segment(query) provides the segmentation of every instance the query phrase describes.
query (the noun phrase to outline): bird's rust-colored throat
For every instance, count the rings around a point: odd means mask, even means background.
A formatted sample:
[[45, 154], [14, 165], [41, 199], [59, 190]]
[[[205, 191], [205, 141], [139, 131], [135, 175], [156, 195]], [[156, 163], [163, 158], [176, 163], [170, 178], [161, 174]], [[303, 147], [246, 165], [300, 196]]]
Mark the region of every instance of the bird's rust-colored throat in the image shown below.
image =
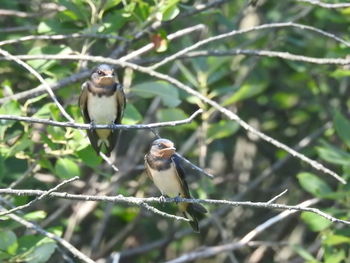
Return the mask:
[[159, 152], [159, 153], [162, 158], [169, 158], [175, 153], [176, 149], [177, 148], [171, 147], [163, 149], [162, 148]]

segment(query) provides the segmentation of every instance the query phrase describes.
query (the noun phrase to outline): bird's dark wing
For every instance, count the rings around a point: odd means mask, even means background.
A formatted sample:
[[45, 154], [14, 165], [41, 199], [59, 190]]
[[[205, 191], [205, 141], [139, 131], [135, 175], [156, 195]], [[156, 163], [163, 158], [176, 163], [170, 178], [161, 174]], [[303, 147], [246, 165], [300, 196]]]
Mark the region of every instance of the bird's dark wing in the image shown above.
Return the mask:
[[180, 158], [176, 155], [175, 154], [171, 157], [174, 163], [175, 163], [175, 167], [179, 178], [179, 183], [180, 181], [181, 186], [184, 191], [185, 198], [191, 198], [190, 192], [189, 191], [188, 184], [187, 184], [184, 171], [180, 163]]
[[[116, 88], [116, 92], [115, 96], [117, 104], [117, 114], [116, 118], [114, 122], [116, 124], [120, 124], [123, 116], [126, 103], [126, 100], [125, 95], [122, 88], [119, 83], [114, 84]], [[109, 147], [107, 149], [107, 154], [109, 155], [110, 153], [114, 148], [117, 143], [117, 142], [119, 135], [119, 130], [112, 130], [108, 138], [109, 143]]]
[[153, 181], [153, 178], [149, 169], [149, 167], [147, 159], [147, 155], [146, 154], [144, 158], [145, 166], [145, 170], [148, 177]]
[[[82, 86], [82, 90], [79, 99], [79, 106], [85, 123], [91, 123], [91, 119], [90, 119], [87, 106], [88, 104], [88, 86], [91, 85], [90, 81], [86, 81]], [[98, 137], [95, 130], [87, 130], [87, 134], [92, 146], [97, 153], [101, 152], [100, 151], [100, 148], [97, 141], [98, 139]]]

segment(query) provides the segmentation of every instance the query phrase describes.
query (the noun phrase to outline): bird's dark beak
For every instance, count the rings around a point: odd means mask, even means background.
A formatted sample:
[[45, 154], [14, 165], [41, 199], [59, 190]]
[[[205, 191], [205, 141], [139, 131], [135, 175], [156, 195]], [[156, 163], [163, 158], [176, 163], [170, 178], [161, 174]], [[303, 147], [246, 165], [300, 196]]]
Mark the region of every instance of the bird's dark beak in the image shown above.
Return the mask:
[[161, 149], [160, 151], [160, 155], [165, 158], [169, 158], [175, 153], [176, 149], [175, 147], [167, 147], [169, 148]]
[[103, 76], [100, 78], [100, 84], [105, 85], [112, 85], [115, 81], [114, 76], [110, 74]]

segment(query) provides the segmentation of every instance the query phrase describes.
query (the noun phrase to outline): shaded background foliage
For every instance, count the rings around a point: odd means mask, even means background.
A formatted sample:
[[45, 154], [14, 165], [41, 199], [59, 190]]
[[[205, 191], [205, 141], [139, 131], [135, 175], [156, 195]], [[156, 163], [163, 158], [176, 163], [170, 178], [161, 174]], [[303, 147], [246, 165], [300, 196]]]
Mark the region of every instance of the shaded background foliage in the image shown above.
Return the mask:
[[[14, 55], [69, 54], [121, 57], [151, 42], [157, 44], [157, 48], [134, 59], [135, 64], [148, 65], [208, 37], [261, 24], [291, 21], [316, 27], [348, 40], [350, 9], [326, 9], [295, 1], [259, 1], [256, 7], [249, 5], [248, 1], [217, 1], [218, 5], [196, 14], [194, 6], [209, 4], [205, 1], [127, 1], [115, 0], [97, 1], [67, 0], [45, 1], [36, 0], [22, 1], [2, 0], [0, 8], [25, 12], [0, 17], [0, 41], [31, 35], [49, 35], [79, 33], [119, 36], [123, 39], [86, 37], [57, 40], [34, 40], [20, 42], [0, 47]], [[347, 66], [309, 64], [271, 57], [241, 55], [205, 56], [182, 58], [162, 66], [159, 70], [174, 77], [238, 114], [251, 125], [290, 146], [296, 145], [304, 138], [313, 137], [312, 144], [300, 150], [303, 154], [323, 162], [345, 178], [349, 179], [350, 124], [348, 120], [349, 70]], [[193, 197], [240, 200], [266, 201], [286, 189], [290, 191], [277, 202], [296, 204], [312, 197], [320, 198], [319, 206], [326, 212], [344, 220], [349, 217], [349, 185], [340, 185], [334, 180], [295, 159], [289, 159], [280, 169], [275, 169], [258, 184], [251, 183], [288, 154], [244, 130], [211, 107], [170, 84], [131, 70], [119, 68], [118, 73], [127, 93], [128, 103], [123, 123], [130, 124], [173, 120], [186, 118], [199, 107], [205, 110], [202, 116], [188, 125], [159, 129], [159, 135], [174, 141], [178, 150], [193, 162], [213, 173], [215, 178], [211, 180], [186, 168]], [[120, 262], [163, 262], [204, 246], [212, 246], [237, 241], [255, 227], [278, 213], [277, 211], [213, 206], [200, 234], [191, 233], [186, 224], [163, 218], [136, 207], [98, 203], [51, 199], [39, 203], [23, 212], [22, 216], [63, 237], [92, 258], [104, 262], [115, 252], [121, 252]], [[64, 188], [71, 193], [102, 194], [147, 197], [160, 195], [143, 173], [143, 156], [155, 135], [150, 131], [124, 131], [114, 158], [120, 172], [115, 172], [94, 153], [86, 138], [78, 130], [0, 120], [0, 186], [5, 189], [17, 181], [15, 188], [48, 190], [64, 179], [79, 176], [81, 180]], [[349, 258], [350, 231], [348, 227], [333, 224], [314, 214], [302, 213], [286, 219], [259, 236], [257, 244], [197, 262], [346, 262]], [[275, 29], [259, 30], [214, 42], [199, 48], [206, 51], [241, 49], [284, 51], [311, 57], [346, 57], [350, 47], [310, 31], [287, 27]], [[40, 83], [22, 67], [10, 61], [0, 60], [0, 113], [66, 121], [48, 95], [42, 91], [18, 100], [6, 100], [2, 98], [38, 87]], [[50, 239], [32, 233], [4, 216], [0, 222], [0, 259], [5, 262], [62, 262], [71, 256]], [[82, 119], [77, 104], [81, 84], [87, 77], [87, 70], [96, 64], [88, 62], [38, 59], [26, 61], [50, 83], [55, 83], [82, 71], [81, 77], [54, 90], [70, 115], [79, 123]], [[181, 29], [203, 23], [204, 29], [171, 41], [166, 41], [166, 36]], [[1, 196], [14, 205], [25, 204], [33, 198]], [[159, 209], [176, 214], [175, 205], [156, 205]], [[163, 22], [156, 30], [150, 29], [154, 22]], [[148, 250], [146, 244], [155, 245]]]

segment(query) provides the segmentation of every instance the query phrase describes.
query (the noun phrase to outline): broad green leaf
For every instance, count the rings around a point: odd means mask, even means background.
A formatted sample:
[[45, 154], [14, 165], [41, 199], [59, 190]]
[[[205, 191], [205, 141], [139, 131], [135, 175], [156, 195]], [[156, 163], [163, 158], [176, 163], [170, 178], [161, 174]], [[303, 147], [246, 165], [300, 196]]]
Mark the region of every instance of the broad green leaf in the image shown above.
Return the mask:
[[257, 95], [264, 91], [267, 87], [267, 83], [251, 83], [249, 84], [245, 84], [230, 97], [223, 102], [223, 106], [229, 105], [252, 97]]
[[175, 5], [171, 5], [173, 6], [170, 6], [163, 11], [162, 16], [162, 20], [164, 21], [168, 21], [174, 19], [180, 12], [179, 8]]
[[55, 242], [52, 239], [50, 242], [46, 242], [41, 244], [38, 244], [33, 251], [27, 258], [28, 261], [29, 259], [31, 263], [44, 263], [48, 261], [55, 250], [57, 246]]
[[339, 79], [350, 76], [350, 70], [342, 69], [337, 69], [329, 75], [332, 77], [337, 78]]
[[317, 232], [321, 231], [329, 227], [332, 223], [331, 221], [314, 213], [308, 212], [302, 212], [301, 217], [301, 218], [308, 226], [312, 231]]
[[135, 85], [132, 89], [132, 93], [134, 93], [139, 96], [145, 98], [151, 98], [155, 96], [159, 96], [162, 100], [164, 106], [169, 107], [174, 107], [178, 106], [181, 102], [179, 99], [179, 94], [177, 88], [176, 88], [172, 85], [163, 81], [149, 81], [151, 82], [146, 82]]
[[349, 148], [350, 148], [350, 124], [349, 120], [344, 117], [340, 112], [336, 112], [333, 120], [334, 126], [336, 131], [338, 135]]
[[346, 262], [346, 255], [344, 250], [342, 249], [330, 249], [325, 251], [324, 260], [325, 258], [324, 263], [339, 263]]
[[35, 211], [25, 214], [24, 218], [27, 220], [32, 221], [39, 221], [37, 220], [45, 219], [47, 215], [47, 213], [45, 211], [41, 210], [37, 211]]
[[207, 135], [207, 140], [212, 141], [212, 140], [224, 138], [230, 136], [236, 132], [239, 128], [239, 125], [235, 122], [228, 120], [230, 121], [224, 120], [219, 121], [221, 122], [210, 124]]
[[57, 246], [55, 242], [51, 239], [46, 237], [29, 235], [21, 237], [19, 241], [20, 247], [22, 249], [22, 253], [17, 256], [20, 258], [24, 258], [25, 262], [36, 263], [44, 263], [48, 261], [55, 250]]
[[102, 158], [101, 157], [96, 155], [95, 151], [89, 146], [90, 147], [85, 147], [84, 149], [77, 151], [77, 154], [80, 159], [84, 162], [84, 164], [90, 167], [96, 167], [101, 164], [102, 160]]
[[332, 191], [329, 185], [324, 181], [312, 173], [302, 172], [297, 175], [299, 182], [303, 189], [316, 197], [322, 197], [332, 192]]
[[293, 250], [300, 256], [304, 259], [307, 260], [308, 260], [308, 262], [318, 263], [319, 261], [316, 260], [309, 251], [308, 251], [302, 247], [298, 245], [294, 245], [296, 246], [292, 246]]
[[66, 179], [81, 175], [80, 174], [80, 170], [78, 166], [75, 162], [70, 159], [66, 158], [62, 158], [58, 159], [55, 165], [55, 171], [58, 176], [63, 179]]
[[134, 105], [130, 103], [127, 103], [126, 106], [124, 116], [122, 120], [123, 125], [124, 124], [128, 124], [129, 125], [138, 123], [142, 120], [142, 116]]
[[11, 147], [9, 148], [9, 152], [7, 153], [7, 157], [13, 156], [20, 152], [25, 151], [27, 151], [27, 149], [34, 145], [34, 142], [29, 138], [24, 137]]
[[[162, 122], [171, 121], [182, 120], [188, 118], [188, 115], [182, 110], [177, 108], [173, 108], [171, 109], [164, 109], [158, 110], [157, 115], [157, 117], [158, 121]], [[195, 127], [195, 123], [193, 122], [187, 124], [171, 127], [166, 127], [173, 130], [175, 130], [180, 129], [178, 130], [188, 129], [192, 127]]]
[[339, 235], [334, 234], [332, 235], [327, 236], [323, 243], [330, 246], [334, 246], [342, 244], [350, 244], [350, 237]]
[[331, 163], [341, 165], [348, 165], [350, 161], [350, 154], [338, 148], [324, 142], [322, 142], [323, 146], [322, 147], [318, 147], [316, 148], [320, 157], [324, 160]]
[[187, 114], [185, 114], [183, 110], [175, 108], [171, 109], [162, 109], [157, 112], [157, 116], [159, 120], [159, 121], [164, 122], [169, 121], [182, 120], [187, 118], [188, 117]]
[[17, 242], [17, 238], [13, 231], [7, 230], [0, 230], [0, 250], [5, 251], [10, 254], [15, 254], [16, 251], [18, 246]]

